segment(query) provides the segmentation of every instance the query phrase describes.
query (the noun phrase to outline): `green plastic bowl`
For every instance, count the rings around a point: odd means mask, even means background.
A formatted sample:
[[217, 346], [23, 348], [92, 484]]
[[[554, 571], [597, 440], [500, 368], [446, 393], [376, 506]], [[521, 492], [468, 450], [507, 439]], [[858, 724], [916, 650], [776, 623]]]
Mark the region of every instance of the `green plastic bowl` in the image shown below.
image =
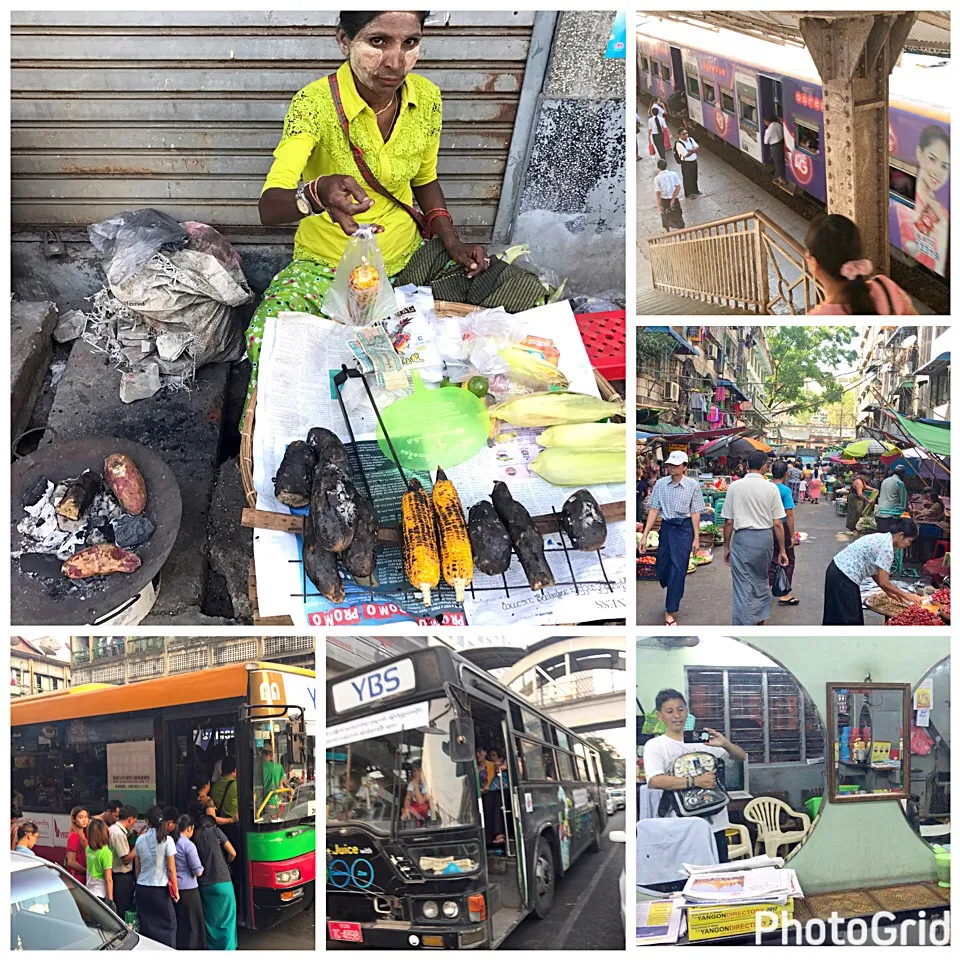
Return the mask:
[[950, 877], [951, 853], [938, 844], [933, 847], [935, 855], [935, 864], [938, 882], [938, 886], [945, 888], [950, 888]]
[[[391, 440], [401, 466], [414, 472], [428, 472], [439, 466], [447, 469], [467, 461], [483, 447], [489, 435], [490, 417], [483, 401], [465, 389], [454, 388], [426, 389], [418, 372], [412, 375], [414, 393], [410, 396], [397, 400], [382, 411], [383, 424]], [[377, 442], [384, 456], [394, 461], [382, 429], [378, 423]]]

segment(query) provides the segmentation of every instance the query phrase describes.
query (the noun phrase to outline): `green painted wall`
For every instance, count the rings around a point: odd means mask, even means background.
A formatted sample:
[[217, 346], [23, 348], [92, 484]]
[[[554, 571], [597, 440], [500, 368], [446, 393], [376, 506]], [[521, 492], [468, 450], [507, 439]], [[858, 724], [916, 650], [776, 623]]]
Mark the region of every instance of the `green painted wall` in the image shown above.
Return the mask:
[[[706, 644], [667, 651], [647, 649], [641, 639], [637, 653], [637, 694], [646, 709], [651, 709], [656, 691], [669, 685], [682, 690], [686, 665], [769, 665], [766, 656], [792, 672], [816, 704], [822, 718], [826, 717], [826, 682], [860, 683], [869, 675], [874, 682], [907, 682], [915, 686], [935, 664], [949, 654], [949, 637], [893, 636], [880, 638], [834, 637], [749, 638], [753, 649], [731, 638], [719, 638]], [[813, 830], [804, 845], [789, 859], [806, 894], [936, 878], [932, 851], [912, 831], [895, 800], [831, 805], [825, 800]]]

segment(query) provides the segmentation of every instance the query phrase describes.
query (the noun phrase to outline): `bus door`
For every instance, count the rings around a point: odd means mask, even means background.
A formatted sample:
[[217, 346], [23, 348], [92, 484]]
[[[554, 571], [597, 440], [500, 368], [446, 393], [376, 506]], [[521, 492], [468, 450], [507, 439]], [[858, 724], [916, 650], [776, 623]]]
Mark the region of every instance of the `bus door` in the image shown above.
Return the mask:
[[759, 162], [763, 161], [762, 132], [759, 112], [757, 76], [735, 70], [735, 86], [737, 102], [737, 112], [741, 150]]
[[[768, 76], [758, 74], [757, 79], [761, 130], [764, 130], [763, 118], [771, 113], [782, 120], [782, 86], [780, 81]], [[769, 146], [762, 143], [763, 137], [761, 135], [762, 163], [772, 164]]]

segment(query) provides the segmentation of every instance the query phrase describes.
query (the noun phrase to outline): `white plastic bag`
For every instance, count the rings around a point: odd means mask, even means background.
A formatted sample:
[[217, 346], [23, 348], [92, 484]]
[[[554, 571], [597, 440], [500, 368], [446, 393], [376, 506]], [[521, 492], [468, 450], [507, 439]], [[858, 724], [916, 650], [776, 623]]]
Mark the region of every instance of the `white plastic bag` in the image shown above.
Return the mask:
[[348, 241], [344, 253], [336, 270], [334, 280], [325, 297], [322, 308], [327, 316], [344, 323], [356, 326], [369, 326], [395, 313], [397, 308], [396, 299], [388, 278], [381, 252], [372, 225], [362, 225]]

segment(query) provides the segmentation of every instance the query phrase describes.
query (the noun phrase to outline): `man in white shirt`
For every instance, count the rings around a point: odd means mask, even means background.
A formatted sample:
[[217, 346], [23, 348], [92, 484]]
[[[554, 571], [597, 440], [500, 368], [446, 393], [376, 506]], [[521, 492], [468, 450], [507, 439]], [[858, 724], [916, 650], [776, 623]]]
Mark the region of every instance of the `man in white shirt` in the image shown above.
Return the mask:
[[135, 881], [134, 870], [135, 851], [130, 850], [129, 835], [138, 819], [138, 812], [133, 806], [125, 805], [119, 808], [117, 820], [109, 827], [108, 844], [113, 855], [113, 879], [114, 901], [121, 919], [133, 905]]
[[[687, 753], [700, 752], [711, 754], [722, 760], [732, 757], [741, 761], [748, 759], [746, 753], [714, 729], [704, 728], [712, 737], [705, 743], [684, 743], [684, 732], [688, 715], [687, 706], [683, 694], [673, 689], [665, 689], [658, 693], [655, 702], [658, 719], [665, 725], [665, 733], [650, 740], [643, 746], [643, 762], [647, 785], [651, 789], [673, 791], [687, 789], [690, 785], [682, 778], [668, 774], [677, 758]], [[724, 831], [731, 824], [725, 808], [706, 818], [715, 834], [720, 862], [727, 862], [727, 846]], [[695, 779], [692, 785], [710, 790], [717, 785], [716, 773], [705, 773]], [[666, 816], [678, 816], [673, 807]]]
[[770, 114], [764, 118], [765, 127], [764, 144], [769, 146], [775, 170], [775, 182], [786, 186], [785, 174], [784, 135], [782, 122], [774, 115]]
[[658, 172], [654, 179], [656, 199], [664, 230], [668, 232], [672, 229], [679, 229], [685, 226], [679, 199], [679, 195], [682, 184], [680, 176], [674, 171], [668, 170], [666, 161], [662, 159], [657, 161]]
[[781, 566], [787, 566], [789, 561], [785, 548], [783, 520], [786, 514], [776, 484], [767, 482], [764, 473], [768, 458], [766, 453], [755, 451], [747, 459], [748, 472], [742, 479], [730, 484], [722, 509], [724, 524], [724, 562], [731, 567], [733, 592], [732, 625], [762, 625], [770, 615], [772, 595], [768, 579], [768, 571], [774, 555], [774, 540], [776, 545], [777, 561]]
[[684, 127], [680, 132], [675, 148], [675, 152], [680, 161], [680, 166], [683, 182], [684, 194], [686, 198], [701, 196], [698, 185], [698, 144]]

